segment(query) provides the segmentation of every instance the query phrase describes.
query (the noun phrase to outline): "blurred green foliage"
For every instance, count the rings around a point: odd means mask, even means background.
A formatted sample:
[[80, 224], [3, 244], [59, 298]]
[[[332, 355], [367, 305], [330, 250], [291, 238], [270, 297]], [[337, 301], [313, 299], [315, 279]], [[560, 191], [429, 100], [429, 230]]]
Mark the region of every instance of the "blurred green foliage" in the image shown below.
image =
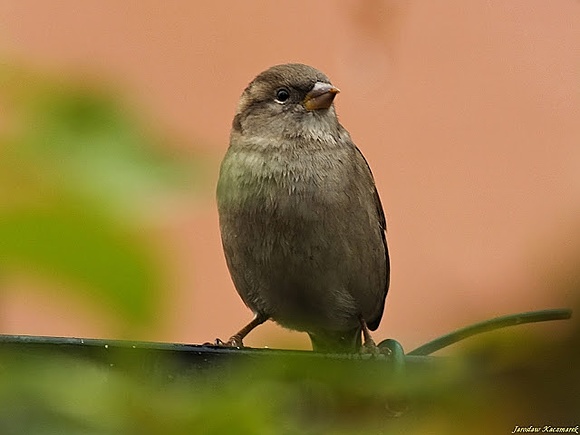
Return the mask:
[[198, 166], [193, 158], [169, 152], [168, 139], [159, 136], [135, 115], [121, 99], [100, 85], [36, 74], [32, 71], [3, 64], [0, 68], [0, 229], [0, 276], [15, 270], [37, 276], [55, 283], [62, 288], [91, 295], [93, 300], [114, 312], [129, 326], [143, 326], [153, 321], [162, 283], [160, 264], [144, 229], [147, 211], [164, 194], [190, 188], [194, 184]]
[[577, 331], [565, 341], [549, 343], [531, 338], [528, 332], [498, 333], [473, 344], [463, 355], [408, 364], [404, 373], [393, 371], [388, 360], [322, 357], [276, 353], [265, 350], [249, 356], [223, 355], [219, 358], [193, 352], [188, 360], [152, 358], [137, 351], [133, 356], [120, 354], [103, 361], [60, 353], [0, 351], [0, 434], [224, 434], [447, 434], [479, 434], [512, 433], [515, 427], [575, 427], [578, 423], [580, 373], [577, 369], [580, 359], [577, 347], [579, 335]]

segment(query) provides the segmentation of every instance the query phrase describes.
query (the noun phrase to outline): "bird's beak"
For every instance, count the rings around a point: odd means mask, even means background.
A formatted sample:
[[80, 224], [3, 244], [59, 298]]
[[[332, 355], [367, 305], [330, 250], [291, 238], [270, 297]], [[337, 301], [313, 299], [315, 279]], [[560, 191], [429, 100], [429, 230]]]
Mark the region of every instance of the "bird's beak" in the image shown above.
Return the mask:
[[316, 82], [314, 86], [304, 99], [303, 104], [308, 111], [323, 109], [327, 109], [331, 106], [336, 94], [340, 92], [339, 89], [328, 83], [320, 82]]

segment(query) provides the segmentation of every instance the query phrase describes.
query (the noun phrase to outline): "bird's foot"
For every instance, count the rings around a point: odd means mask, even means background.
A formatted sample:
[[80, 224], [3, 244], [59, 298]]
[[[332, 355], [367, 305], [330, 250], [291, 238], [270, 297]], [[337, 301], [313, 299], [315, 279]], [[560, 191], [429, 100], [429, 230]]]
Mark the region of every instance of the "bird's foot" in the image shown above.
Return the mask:
[[361, 348], [361, 354], [369, 354], [375, 357], [382, 357], [390, 355], [390, 351], [386, 352], [376, 344], [372, 337], [372, 336], [364, 318], [360, 317], [359, 319], [360, 321], [364, 342], [363, 346]]
[[233, 335], [229, 340], [225, 342], [220, 339], [221, 338], [216, 338], [214, 342], [207, 342], [203, 344], [205, 345], [211, 346], [228, 347], [232, 347], [239, 348], [244, 347], [243, 343], [242, 338], [237, 335]]
[[366, 355], [370, 355], [374, 357], [382, 357], [389, 356], [392, 352], [386, 348], [382, 348], [377, 345], [372, 338], [366, 340], [361, 348], [361, 354]]
[[228, 342], [224, 342], [218, 338], [212, 343], [205, 343], [205, 345], [211, 346], [232, 347], [236, 348], [240, 348], [244, 347], [243, 338], [256, 327], [265, 322], [270, 317], [260, 314], [256, 314], [252, 321], [251, 321], [235, 334], [229, 338]]
[[376, 344], [373, 339], [368, 339], [366, 340], [365, 340], [363, 345], [361, 348], [361, 353], [364, 354], [369, 354], [374, 356], [378, 356], [381, 355], [381, 351]]

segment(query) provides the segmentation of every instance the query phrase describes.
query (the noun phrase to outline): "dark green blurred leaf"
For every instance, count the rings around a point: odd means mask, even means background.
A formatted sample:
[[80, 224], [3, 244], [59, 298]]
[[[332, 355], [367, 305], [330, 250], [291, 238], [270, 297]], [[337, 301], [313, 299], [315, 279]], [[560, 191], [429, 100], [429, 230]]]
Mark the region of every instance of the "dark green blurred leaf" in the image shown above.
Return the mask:
[[[40, 347], [0, 348], [0, 434], [34, 433], [213, 434], [396, 434], [400, 433], [423, 434], [478, 434], [511, 433], [516, 425], [521, 427], [536, 426], [575, 427], [579, 407], [577, 333], [562, 342], [543, 342], [527, 333], [506, 339], [500, 334], [473, 347], [470, 352], [451, 357], [409, 362], [403, 375], [384, 359], [320, 357], [306, 353], [297, 355], [265, 351], [219, 352], [214, 355], [194, 349], [184, 352], [168, 351], [167, 356], [127, 347], [122, 353], [85, 351], [74, 358], [72, 348]], [[394, 416], [393, 409], [403, 410]]]

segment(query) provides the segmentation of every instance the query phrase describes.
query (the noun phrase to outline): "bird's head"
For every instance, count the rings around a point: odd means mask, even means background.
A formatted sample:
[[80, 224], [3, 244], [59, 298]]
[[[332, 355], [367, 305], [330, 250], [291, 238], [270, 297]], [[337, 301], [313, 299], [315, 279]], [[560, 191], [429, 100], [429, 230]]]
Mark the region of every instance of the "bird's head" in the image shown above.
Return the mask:
[[301, 64], [286, 64], [272, 67], [258, 75], [247, 87], [241, 96], [233, 123], [233, 131], [245, 135], [266, 138], [282, 138], [291, 139], [298, 138], [321, 141], [330, 136], [336, 137], [339, 126], [333, 102], [338, 90], [323, 73], [312, 67]]

